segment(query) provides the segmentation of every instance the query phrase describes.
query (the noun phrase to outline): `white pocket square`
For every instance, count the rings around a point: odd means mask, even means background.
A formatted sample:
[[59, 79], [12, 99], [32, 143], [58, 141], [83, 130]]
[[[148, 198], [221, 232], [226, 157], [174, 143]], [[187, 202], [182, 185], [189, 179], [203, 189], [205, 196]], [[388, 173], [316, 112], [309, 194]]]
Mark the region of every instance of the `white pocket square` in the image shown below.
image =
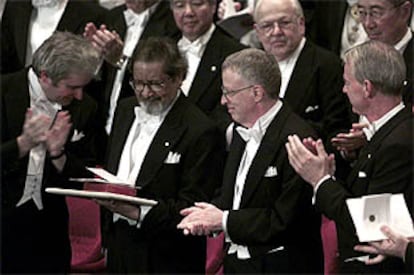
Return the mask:
[[308, 113], [316, 110], [319, 109], [319, 105], [314, 105], [316, 106], [309, 106], [305, 109], [305, 113]]
[[176, 152], [171, 152], [171, 150], [168, 154], [167, 158], [165, 159], [164, 163], [169, 164], [176, 164], [180, 162], [181, 154]]
[[276, 166], [269, 166], [266, 171], [264, 177], [273, 177], [277, 176], [278, 173], [277, 170]]
[[82, 131], [80, 132], [77, 131], [79, 130], [75, 129], [73, 135], [71, 139], [71, 142], [75, 142], [80, 140], [81, 139], [85, 136], [83, 132]]
[[358, 173], [358, 177], [361, 178], [366, 178], [367, 176], [365, 172], [363, 171], [359, 171]]

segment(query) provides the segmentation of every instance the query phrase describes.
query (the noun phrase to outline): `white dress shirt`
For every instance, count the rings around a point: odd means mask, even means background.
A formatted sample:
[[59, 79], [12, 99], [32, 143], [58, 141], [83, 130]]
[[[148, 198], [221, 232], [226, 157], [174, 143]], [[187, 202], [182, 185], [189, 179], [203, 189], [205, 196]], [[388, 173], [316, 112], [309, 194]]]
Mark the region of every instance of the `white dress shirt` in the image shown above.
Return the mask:
[[188, 69], [186, 77], [182, 84], [181, 88], [184, 94], [188, 96], [192, 83], [194, 79], [207, 44], [211, 37], [216, 27], [213, 23], [209, 29], [209, 30], [192, 42], [183, 36], [179, 41], [177, 45], [181, 53], [186, 57], [188, 64]]
[[[117, 172], [117, 177], [126, 182], [131, 186], [135, 186], [143, 162], [146, 155], [159, 128], [180, 94], [178, 91], [177, 96], [168, 108], [159, 115], [152, 115], [145, 112], [142, 108], [138, 106], [134, 108], [135, 119], [131, 127], [125, 144], [120, 159]], [[115, 222], [120, 218], [127, 220], [130, 225], [137, 225], [138, 228], [148, 212], [152, 208], [147, 206], [141, 206], [141, 212], [139, 221], [133, 220], [116, 213], [113, 216], [113, 221]]]
[[[46, 146], [42, 143], [31, 149], [29, 153], [29, 161], [23, 194], [16, 206], [17, 208], [32, 199], [39, 210], [43, 209], [43, 205], [41, 195], [41, 189], [43, 177], [44, 165], [46, 154]], [[28, 73], [30, 102], [30, 107], [34, 115], [41, 114], [47, 115], [52, 119], [62, 107], [59, 104], [50, 102], [46, 97], [39, 83], [38, 78], [31, 68]]]
[[[252, 128], [248, 129], [239, 126], [235, 129], [246, 142], [246, 146], [238, 169], [234, 189], [233, 205], [232, 210], [239, 210], [246, 178], [253, 160], [255, 156], [268, 127], [282, 107], [282, 101], [277, 101], [272, 108], [271, 108], [262, 116], [256, 121]], [[224, 211], [222, 225], [226, 237], [226, 241], [231, 243], [228, 254], [237, 253], [237, 258], [242, 259], [246, 259], [250, 258], [250, 254], [248, 250], [247, 246], [238, 245], [232, 242], [227, 230], [227, 220], [229, 211]]]
[[57, 1], [53, 1], [49, 4], [42, 5], [33, 8], [31, 16], [30, 23], [28, 30], [28, 34], [26, 56], [25, 62], [26, 66], [31, 64], [32, 60], [32, 56], [35, 51], [46, 39], [50, 37], [57, 28], [58, 25], [65, 10], [68, 0], [61, 0]]

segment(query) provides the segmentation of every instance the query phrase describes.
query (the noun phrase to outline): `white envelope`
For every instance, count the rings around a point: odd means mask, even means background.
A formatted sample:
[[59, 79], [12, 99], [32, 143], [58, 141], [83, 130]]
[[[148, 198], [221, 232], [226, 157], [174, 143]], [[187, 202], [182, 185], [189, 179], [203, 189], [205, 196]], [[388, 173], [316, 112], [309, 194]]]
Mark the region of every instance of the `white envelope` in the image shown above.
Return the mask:
[[394, 229], [397, 232], [407, 237], [414, 237], [414, 229], [412, 220], [402, 194], [376, 194], [357, 198], [347, 199], [346, 202], [354, 224], [357, 232], [358, 237], [360, 242], [365, 242], [382, 240], [388, 238], [381, 232], [380, 227], [383, 225], [387, 225]]

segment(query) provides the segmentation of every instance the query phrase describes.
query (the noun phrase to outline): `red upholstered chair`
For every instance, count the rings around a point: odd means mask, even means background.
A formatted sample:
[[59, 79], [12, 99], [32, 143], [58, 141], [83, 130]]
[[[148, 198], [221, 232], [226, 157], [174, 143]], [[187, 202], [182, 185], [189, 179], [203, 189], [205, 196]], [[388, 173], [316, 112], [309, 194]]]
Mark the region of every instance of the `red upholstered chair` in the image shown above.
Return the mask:
[[72, 251], [71, 272], [93, 273], [104, 272], [105, 268], [105, 261], [104, 256], [101, 251], [100, 213], [99, 206], [93, 201], [86, 199], [67, 197], [67, 201], [70, 217], [69, 228]]
[[338, 274], [339, 268], [338, 250], [337, 246], [337, 242], [336, 227], [335, 222], [329, 219], [322, 215], [321, 235], [322, 239], [323, 246], [324, 260], [324, 274], [329, 275]]
[[207, 244], [206, 267], [206, 275], [223, 275], [223, 262], [224, 252], [223, 248], [224, 242], [224, 233], [220, 233], [217, 237], [207, 237]]

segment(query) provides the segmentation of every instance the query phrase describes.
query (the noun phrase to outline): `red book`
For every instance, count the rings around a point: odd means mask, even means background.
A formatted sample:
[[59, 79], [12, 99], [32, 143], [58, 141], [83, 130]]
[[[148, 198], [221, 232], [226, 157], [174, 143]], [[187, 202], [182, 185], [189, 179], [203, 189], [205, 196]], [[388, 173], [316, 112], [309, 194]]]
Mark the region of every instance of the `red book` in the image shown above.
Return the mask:
[[137, 189], [131, 186], [126, 185], [122, 184], [105, 183], [101, 183], [85, 182], [84, 185], [83, 189], [87, 191], [91, 191], [106, 192], [120, 194], [132, 196], [136, 197], [137, 193]]

